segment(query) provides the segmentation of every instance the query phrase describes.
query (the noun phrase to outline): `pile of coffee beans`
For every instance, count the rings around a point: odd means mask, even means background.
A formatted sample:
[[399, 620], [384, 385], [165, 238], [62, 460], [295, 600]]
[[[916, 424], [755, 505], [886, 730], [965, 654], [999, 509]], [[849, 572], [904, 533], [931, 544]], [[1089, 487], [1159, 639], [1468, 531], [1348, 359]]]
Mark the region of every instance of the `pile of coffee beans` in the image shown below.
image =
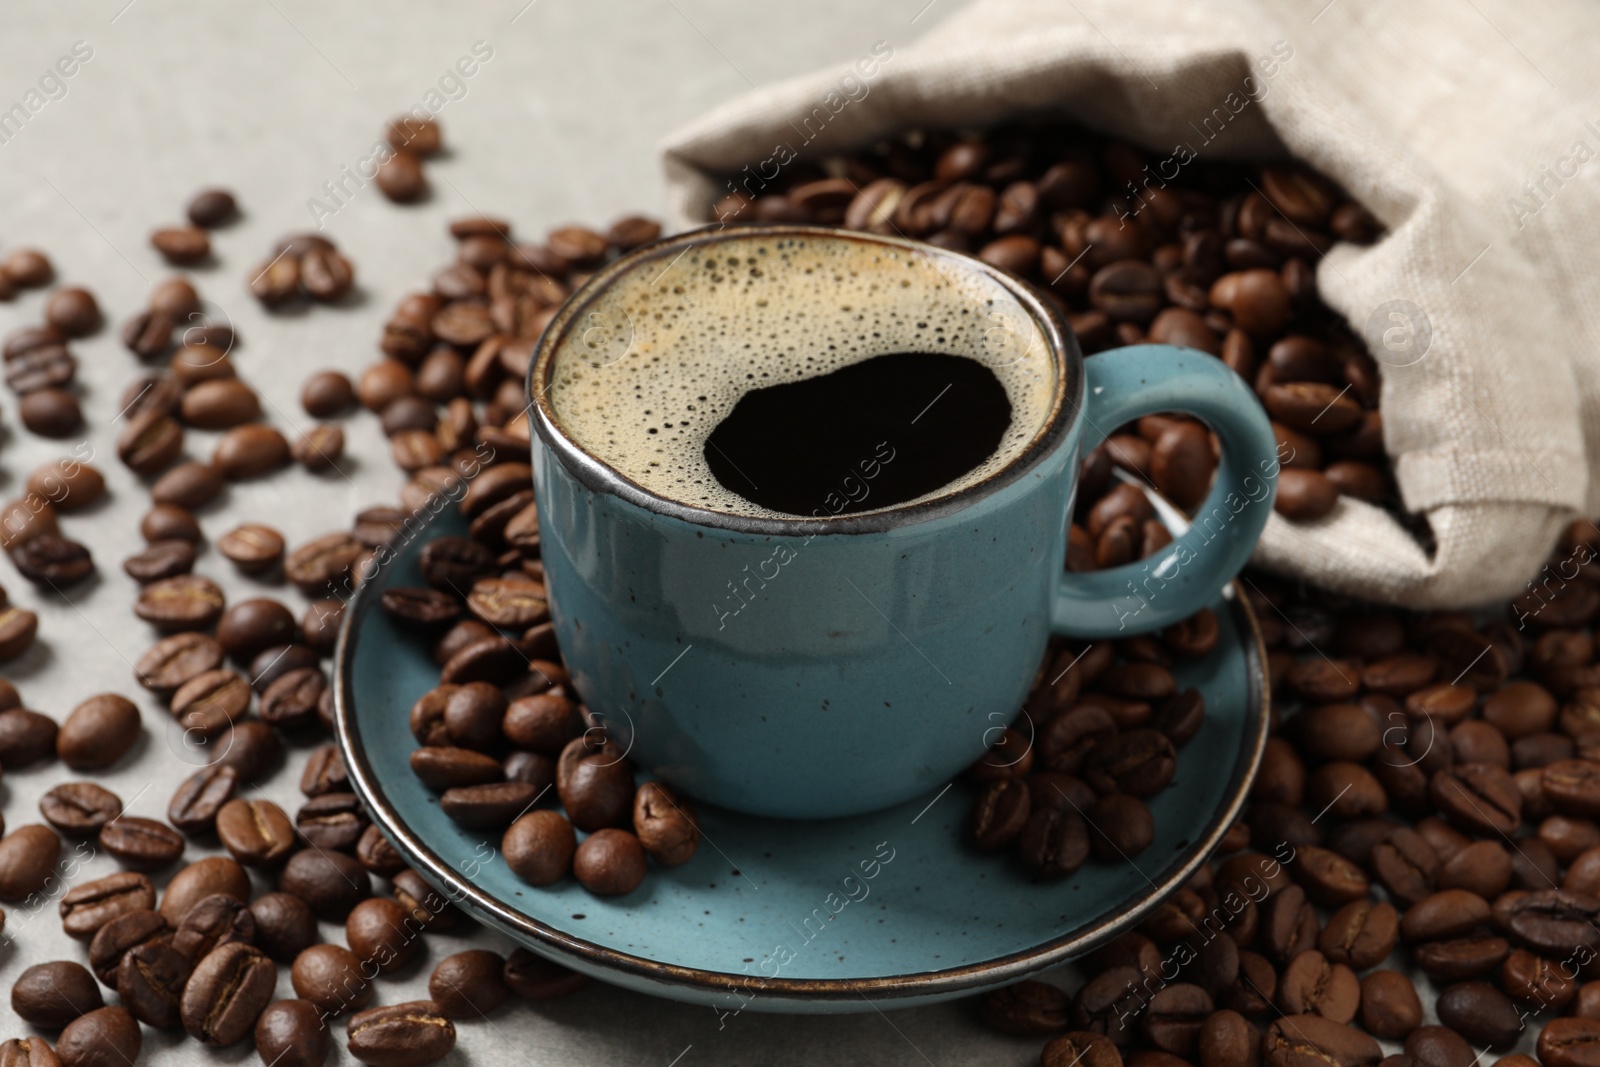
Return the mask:
[[[411, 768], [428, 787], [439, 792], [441, 809], [463, 828], [502, 833], [501, 850], [509, 867], [531, 885], [548, 886], [571, 874], [592, 893], [608, 895], [631, 893], [645, 878], [648, 857], [667, 867], [687, 862], [695, 853], [701, 833], [691, 805], [661, 782], [637, 785], [633, 766], [569, 695], [547, 608], [530, 471], [526, 464], [505, 462], [474, 480], [461, 509], [472, 522], [470, 537], [441, 536], [424, 545], [420, 557], [426, 588], [391, 587], [380, 600], [386, 614], [429, 642], [442, 682], [417, 700], [410, 713], [410, 728], [420, 746], [410, 755]], [[516, 475], [502, 489], [481, 493], [487, 479], [501, 471]], [[534, 806], [545, 799], [559, 802], [564, 812]]]
[[425, 198], [429, 191], [422, 160], [438, 154], [442, 148], [442, 136], [439, 124], [434, 120], [405, 115], [391, 121], [385, 132], [385, 138], [391, 152], [378, 166], [375, 177], [380, 192], [394, 203], [414, 203]]
[[[1192, 347], [1215, 355], [1251, 383], [1273, 421], [1283, 458], [1276, 508], [1292, 520], [1326, 517], [1342, 496], [1398, 506], [1383, 445], [1377, 364], [1340, 318], [1319, 301], [1314, 266], [1335, 240], [1370, 244], [1381, 229], [1372, 216], [1327, 179], [1305, 168], [1191, 161], [1169, 178], [1156, 155], [1078, 127], [1053, 123], [1001, 126], [981, 135], [944, 130], [914, 132], [842, 159], [791, 162], [767, 180], [748, 167], [727, 177], [725, 194], [710, 209], [722, 224], [818, 223], [912, 238], [971, 254], [1032, 284], [1061, 308], [1086, 354], [1147, 341]], [[1199, 502], [1215, 460], [1202, 449], [1203, 429], [1189, 420], [1147, 419], [1120, 429], [1088, 459], [1088, 473], [1103, 481], [1115, 465], [1150, 481], [1187, 507]], [[1102, 550], [1114, 559], [1126, 551], [1119, 538]], [[1095, 540], [1086, 529], [1074, 529], [1075, 545]]]
[[[1594, 636], [1600, 593], [1590, 562], [1600, 554], [1600, 528], [1582, 521], [1569, 529], [1546, 571], [1557, 576], [1495, 616], [1386, 610], [1247, 574], [1244, 586], [1260, 619], [1278, 712], [1249, 806], [1213, 861], [1139, 927], [1096, 953], [1085, 967], [1087, 982], [1072, 992], [1034, 981], [993, 993], [982, 1001], [982, 1017], [1002, 1032], [1055, 1036], [1040, 1057], [1044, 1067], [1091, 1064], [1371, 1064], [1402, 1065], [1465, 1067], [1520, 1046], [1549, 1067], [1587, 1065], [1600, 1045], [1600, 719], [1600, 670]], [[1432, 1004], [1440, 1025], [1427, 1024], [1424, 1004]], [[1498, 1062], [1532, 1064], [1521, 1054]]]
[[1201, 659], [1215, 651], [1220, 630], [1215, 614], [1205, 609], [1161, 634], [1086, 645], [1060, 644], [1041, 667], [1019, 723], [1005, 730], [985, 757], [967, 772], [979, 789], [969, 823], [970, 842], [984, 853], [1012, 849], [1026, 870], [1044, 880], [1071, 876], [1091, 856], [1110, 863], [1125, 863], [1148, 847], [1154, 838], [1154, 819], [1145, 801], [1166, 789], [1175, 779], [1178, 749], [1198, 735], [1205, 718], [1204, 698], [1195, 688], [1180, 690], [1170, 668], [1179, 661]]
[[274, 246], [272, 256], [252, 270], [247, 277], [247, 286], [258, 301], [268, 308], [281, 308], [306, 298], [320, 303], [337, 304], [354, 290], [354, 267], [330, 240], [317, 233], [300, 233], [284, 237]]
[[[82, 428], [83, 417], [74, 386], [78, 362], [68, 346], [69, 341], [93, 335], [100, 327], [103, 319], [97, 302], [90, 290], [74, 286], [55, 289], [46, 301], [44, 324], [14, 330], [5, 340], [3, 352], [7, 385], [19, 396], [19, 418], [29, 431], [43, 437], [66, 438]], [[46, 284], [54, 273], [43, 253], [30, 253], [30, 257], [38, 257], [36, 275], [23, 275], [36, 284]]]
[[[310, 798], [295, 825], [273, 802], [234, 795], [254, 775], [238, 761], [216, 763], [182, 784], [172, 798], [172, 824], [126, 815], [120, 797], [89, 780], [61, 783], [39, 805], [47, 823], [22, 826], [0, 840], [0, 900], [31, 902], [54, 876], [65, 841], [92, 839], [128, 869], [71, 886], [59, 899], [63, 932], [83, 945], [87, 965], [70, 959], [38, 963], [19, 973], [9, 999], [15, 1016], [37, 1029], [58, 1032], [54, 1053], [41, 1037], [15, 1038], [0, 1045], [0, 1062], [92, 1067], [136, 1061], [142, 1045], [141, 1025], [186, 1034], [211, 1047], [228, 1047], [252, 1038], [263, 1062], [319, 1067], [329, 1054], [334, 1019], [345, 1016], [347, 1049], [360, 1062], [377, 1065], [432, 1063], [455, 1047], [455, 1019], [472, 1019], [498, 1007], [512, 993], [534, 1001], [565, 995], [583, 986], [584, 977], [519, 949], [507, 957], [482, 949], [448, 955], [433, 969], [428, 999], [373, 1007], [375, 981], [400, 969], [414, 956], [424, 933], [451, 930], [466, 920], [404, 864], [359, 814], [353, 796], [335, 791], [345, 783], [332, 745], [317, 750], [302, 785]], [[106, 765], [127, 752], [128, 722], [137, 727], [138, 713], [128, 701], [106, 694], [78, 708], [54, 738], [63, 760], [77, 769]], [[51, 728], [0, 722], [0, 762], [12, 768], [46, 749]], [[215, 834], [228, 852], [179, 867], [159, 894], [149, 874], [178, 866], [188, 838]], [[343, 923], [347, 946], [319, 941], [318, 920]], [[279, 965], [287, 966], [296, 999], [274, 1001]], [[371, 874], [389, 878], [390, 896], [373, 896]], [[251, 869], [276, 883], [275, 891], [256, 893]], [[102, 986], [118, 998], [108, 1007]]]

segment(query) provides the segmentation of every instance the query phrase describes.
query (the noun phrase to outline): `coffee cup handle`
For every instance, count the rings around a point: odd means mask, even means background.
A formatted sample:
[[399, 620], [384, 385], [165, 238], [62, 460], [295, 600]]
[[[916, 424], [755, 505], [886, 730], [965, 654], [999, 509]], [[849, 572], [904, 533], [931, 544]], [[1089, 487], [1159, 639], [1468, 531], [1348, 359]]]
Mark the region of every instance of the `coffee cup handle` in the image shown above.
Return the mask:
[[1176, 411], [1194, 415], [1209, 425], [1221, 441], [1221, 455], [1213, 486], [1188, 527], [1159, 552], [1136, 562], [1102, 571], [1061, 573], [1053, 599], [1051, 625], [1055, 633], [1082, 638], [1113, 638], [1168, 627], [1208, 605], [1246, 563], [1271, 512], [1279, 464], [1276, 440], [1266, 415], [1244, 380], [1219, 360], [1203, 352], [1167, 345], [1143, 344], [1097, 354], [1084, 361], [1086, 382], [1081, 449], [1085, 455], [1121, 425], [1147, 414]]

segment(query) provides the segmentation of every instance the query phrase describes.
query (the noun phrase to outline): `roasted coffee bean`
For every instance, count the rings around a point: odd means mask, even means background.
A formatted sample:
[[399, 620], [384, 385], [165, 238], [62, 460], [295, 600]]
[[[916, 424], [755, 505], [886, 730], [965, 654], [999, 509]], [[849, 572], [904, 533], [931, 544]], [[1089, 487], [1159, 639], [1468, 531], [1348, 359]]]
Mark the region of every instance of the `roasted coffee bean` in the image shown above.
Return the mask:
[[1586, 1067], [1600, 1060], [1600, 1021], [1587, 1018], [1556, 1018], [1545, 1023], [1536, 1043], [1539, 1061], [1547, 1067]]
[[108, 1006], [79, 1017], [65, 1027], [60, 1035], [55, 1052], [63, 1067], [127, 1067], [137, 1061], [142, 1046], [142, 1037], [139, 1024], [124, 1006]]
[[[969, 829], [970, 840], [982, 851], [997, 851], [1016, 839], [1026, 825], [1030, 812], [1030, 794], [1026, 786], [1018, 779], [997, 779], [985, 785], [973, 808]], [[567, 752], [585, 743], [581, 738], [570, 743]]]
[[94, 572], [95, 566], [88, 547], [55, 534], [43, 533], [13, 547], [9, 558], [20, 574], [37, 585], [57, 590], [74, 584], [85, 579]]
[[310, 799], [300, 808], [295, 817], [295, 825], [303, 838], [315, 848], [351, 852], [369, 824], [360, 802], [353, 793], [330, 792]]
[[62, 724], [56, 738], [57, 755], [68, 767], [79, 771], [104, 769], [114, 764], [128, 752], [138, 739], [141, 731], [141, 719], [138, 707], [117, 694], [105, 693], [90, 698], [77, 706]]
[[238, 788], [238, 773], [230, 766], [208, 766], [197, 771], [184, 781], [175, 792], [168, 806], [168, 821], [181, 832], [191, 835], [213, 832], [220, 809], [232, 800]]
[[79, 338], [93, 334], [102, 324], [102, 315], [96, 299], [90, 291], [81, 287], [70, 286], [56, 289], [46, 301], [44, 315], [47, 324], [59, 330], [68, 337]]
[[544, 585], [535, 582], [514, 578], [491, 578], [482, 578], [474, 584], [467, 597], [467, 607], [480, 619], [492, 626], [522, 630], [547, 620], [549, 616]]
[[124, 816], [101, 827], [98, 837], [99, 846], [122, 862], [139, 869], [158, 869], [177, 861], [183, 854], [184, 840], [181, 834], [165, 824], [151, 819], [133, 816]]
[[1271, 1067], [1297, 1067], [1311, 1063], [1324, 1064], [1328, 1067], [1371, 1067], [1384, 1055], [1376, 1041], [1355, 1028], [1313, 1015], [1296, 1015], [1279, 1018], [1268, 1027], [1262, 1046], [1265, 1062]]
[[1600, 899], [1560, 889], [1545, 889], [1531, 892], [1515, 901], [1509, 909], [1507, 928], [1513, 937], [1528, 948], [1554, 958], [1565, 958], [1575, 947], [1582, 946], [1592, 951], [1600, 947], [1600, 931], [1595, 924], [1600, 915]]
[[196, 226], [160, 228], [151, 234], [150, 243], [168, 262], [177, 265], [191, 265], [206, 259], [210, 253], [210, 242], [206, 231]]
[[190, 679], [221, 666], [224, 652], [216, 639], [205, 633], [185, 632], [162, 638], [134, 664], [134, 675], [142, 686], [159, 694], [173, 694]]
[[354, 286], [354, 268], [349, 260], [334, 249], [316, 247], [308, 250], [301, 259], [300, 270], [301, 282], [308, 296], [315, 300], [332, 303], [341, 300], [351, 292]]
[[54, 720], [44, 714], [12, 705], [0, 711], [0, 767], [15, 769], [27, 766], [54, 754], [58, 727]]
[[273, 428], [259, 423], [250, 423], [229, 429], [218, 442], [212, 456], [212, 464], [227, 480], [236, 481], [257, 478], [281, 467], [290, 461], [291, 454], [289, 444], [280, 432]]
[[222, 805], [215, 815], [216, 832], [222, 844], [237, 861], [247, 867], [273, 866], [286, 859], [297, 844], [294, 826], [280, 807], [266, 799], [233, 798]]
[[292, 670], [275, 679], [262, 694], [259, 709], [260, 716], [265, 723], [290, 731], [309, 725], [315, 720], [318, 703], [327, 687], [326, 678], [320, 669], [308, 667]]
[[584, 888], [598, 895], [619, 895], [631, 892], [642, 882], [646, 872], [646, 855], [637, 837], [629, 831], [606, 828], [593, 832], [579, 844], [572, 861], [572, 874]]
[[1309, 950], [1296, 956], [1284, 970], [1278, 992], [1280, 1007], [1291, 1015], [1314, 1014], [1342, 1023], [1354, 1021], [1360, 1000], [1359, 982], [1354, 971], [1340, 963], [1331, 963], [1319, 951]]
[[[33, 511], [33, 516], [49, 522], [57, 511], [69, 513], [87, 508], [103, 497], [105, 492], [105, 479], [101, 472], [91, 465], [71, 459], [64, 459], [38, 467], [27, 477], [28, 494], [38, 499], [35, 509], [52, 508], [49, 512]], [[18, 520], [8, 515], [8, 526], [14, 526]], [[55, 532], [55, 525], [49, 525], [47, 532]]]
[[1143, 1037], [1159, 1050], [1178, 1057], [1192, 1057], [1196, 1051], [1202, 1027], [1213, 1010], [1212, 998], [1200, 986], [1187, 983], [1176, 983], [1160, 989], [1151, 997], [1143, 1017]]
[[1062, 989], [1043, 982], [1029, 980], [995, 990], [982, 999], [980, 1009], [981, 1018], [992, 1030], [1020, 1036], [1044, 1036], [1065, 1030], [1070, 1023], [1070, 998]]
[[426, 582], [435, 589], [445, 592], [454, 592], [471, 588], [478, 578], [486, 576], [495, 566], [495, 555], [486, 547], [462, 537], [446, 536], [433, 539], [424, 546], [419, 557], [420, 570]]
[[1317, 917], [1303, 890], [1296, 884], [1278, 890], [1269, 897], [1263, 906], [1259, 939], [1262, 952], [1279, 964], [1285, 964], [1304, 951], [1315, 946], [1319, 934]]
[[76, 1019], [103, 1006], [101, 992], [92, 974], [80, 964], [68, 960], [36, 964], [27, 968], [16, 978], [11, 990], [11, 1006], [16, 1015], [30, 1024], [46, 1029], [59, 1029]]
[[300, 643], [273, 645], [263, 649], [250, 659], [248, 672], [251, 687], [258, 693], [264, 694], [278, 680], [297, 670], [320, 670], [321, 658], [316, 651]]
[[1359, 971], [1367, 970], [1386, 959], [1395, 946], [1398, 934], [1399, 916], [1392, 905], [1363, 900], [1349, 903], [1333, 914], [1319, 936], [1318, 947], [1326, 958]]
[[330, 921], [343, 921], [354, 906], [371, 895], [370, 875], [354, 858], [342, 853], [330, 853], [312, 849], [305, 849], [293, 854], [285, 865], [279, 881], [280, 889], [303, 898], [320, 918]]
[[271, 892], [257, 898], [248, 905], [256, 925], [255, 944], [275, 961], [289, 963], [317, 941], [319, 935], [315, 916], [306, 901], [289, 893]]
[[271, 569], [281, 561], [285, 547], [284, 538], [275, 530], [262, 524], [243, 524], [222, 535], [217, 542], [217, 550], [227, 558], [242, 572], [248, 574], [259, 574]]
[[45, 387], [32, 390], [23, 395], [18, 405], [18, 412], [21, 423], [31, 432], [48, 438], [63, 438], [71, 436], [83, 425], [83, 415], [76, 396], [62, 387]]
[[12, 605], [0, 603], [0, 662], [14, 659], [25, 653], [34, 643], [37, 632], [38, 618], [36, 613]]
[[173, 947], [171, 939], [163, 937], [131, 946], [120, 958], [116, 978], [116, 988], [123, 1004], [137, 1020], [158, 1029], [174, 1029], [181, 1025], [180, 1003], [185, 986], [193, 972], [193, 959]]
[[693, 857], [701, 835], [698, 819], [689, 803], [661, 782], [648, 782], [639, 787], [633, 802], [633, 824], [635, 832], [646, 852], [661, 865], [670, 867], [680, 865]]
[[1024, 865], [1030, 870], [1046, 877], [1057, 878], [1072, 874], [1088, 859], [1090, 847], [1089, 831], [1083, 817], [1075, 809], [1037, 808], [1033, 810], [1019, 837], [1019, 853]]
[[154, 476], [176, 460], [183, 447], [183, 430], [176, 420], [156, 409], [147, 409], [128, 416], [117, 440], [118, 457], [129, 469], [142, 476]]
[[361, 1010], [371, 1003], [373, 993], [368, 980], [369, 973], [355, 954], [341, 945], [321, 944], [308, 947], [295, 957], [291, 970], [291, 980], [296, 994], [313, 1004], [326, 1016]]
[[162, 896], [158, 910], [168, 923], [176, 926], [193, 906], [203, 899], [217, 893], [229, 894], [246, 902], [252, 893], [248, 875], [238, 863], [228, 857], [206, 857], [181, 869], [168, 884]]
[[570, 872], [577, 844], [573, 827], [563, 815], [550, 810], [536, 810], [523, 815], [508, 828], [501, 841], [501, 850], [510, 869], [524, 880], [535, 886], [551, 885]]
[[[1548, 960], [1524, 949], [1516, 949], [1507, 956], [1499, 972], [1500, 984], [1505, 993], [1513, 999], [1536, 1010], [1565, 1008], [1579, 993], [1579, 987], [1568, 963]], [[1580, 1006], [1579, 1014], [1584, 1014]]]
[[274, 1001], [261, 1012], [254, 1031], [255, 1048], [263, 1063], [288, 1067], [323, 1067], [331, 1047], [332, 1037], [330, 1028], [324, 1024], [319, 1009], [309, 1001], [300, 999]]
[[148, 878], [136, 872], [124, 871], [75, 886], [62, 897], [59, 907], [64, 932], [79, 940], [90, 940], [108, 922], [128, 912], [152, 909], [156, 901], [155, 889]]
[[422, 923], [425, 929], [436, 931], [447, 931], [457, 926], [462, 919], [461, 915], [438, 891], [434, 889], [413, 870], [405, 869], [391, 876], [391, 884], [394, 897], [416, 921]]
[[344, 453], [345, 445], [344, 430], [336, 424], [324, 423], [313, 426], [297, 437], [290, 450], [292, 458], [307, 470], [317, 473], [336, 469]]
[[15, 902], [24, 900], [44, 887], [54, 874], [61, 847], [61, 841], [54, 831], [44, 825], [32, 824], [19, 827], [0, 840], [0, 900]]
[[365, 550], [365, 546], [353, 536], [343, 533], [333, 533], [310, 542], [293, 551], [285, 560], [284, 569], [286, 578], [308, 596], [321, 595], [349, 578], [351, 568]]
[[409, 758], [411, 768], [421, 781], [430, 788], [440, 791], [459, 786], [469, 786], [498, 781], [503, 778], [503, 769], [500, 763], [488, 755], [464, 748], [432, 746], [416, 749]]
[[1114, 794], [1100, 799], [1089, 812], [1087, 818], [1091, 831], [1091, 850], [1097, 856], [1111, 861], [1126, 860], [1148, 848], [1154, 839], [1154, 820], [1148, 807], [1138, 798], [1122, 794]]
[[[586, 738], [576, 738], [566, 746], [558, 762], [557, 787], [561, 802], [576, 829], [587, 832], [630, 824], [635, 790], [632, 766], [610, 742], [598, 749], [592, 747]], [[453, 694], [446, 706], [446, 725], [450, 724], [450, 707], [458, 694]], [[1024, 788], [1022, 798], [1022, 819], [1026, 818], [1026, 792]], [[1007, 835], [1008, 840], [1020, 831], [1020, 825]]]
[[224, 225], [233, 219], [237, 213], [237, 205], [233, 195], [229, 190], [218, 188], [209, 188], [197, 192], [188, 202], [185, 214], [194, 226], [209, 229]]
[[507, 987], [523, 999], [537, 1001], [559, 998], [571, 994], [588, 983], [588, 977], [522, 948], [516, 948], [506, 959], [501, 974]]
[[1390, 833], [1385, 840], [1373, 846], [1368, 862], [1375, 875], [1398, 903], [1409, 907], [1435, 892], [1440, 863], [1437, 853], [1419, 833], [1402, 826]]
[[130, 911], [109, 920], [95, 933], [88, 950], [90, 966], [98, 979], [106, 986], [116, 989], [120, 960], [128, 950], [140, 944], [163, 938], [169, 938], [171, 931], [167, 922], [153, 909]]
[[376, 174], [377, 186], [385, 197], [397, 203], [411, 203], [421, 199], [428, 194], [428, 185], [419, 156], [408, 150], [395, 152], [378, 166]]
[[173, 694], [169, 704], [169, 710], [186, 731], [207, 739], [219, 737], [247, 712], [251, 697], [250, 684], [235, 671], [224, 669], [205, 671], [186, 682]]
[[[215, 500], [224, 487], [221, 477], [216, 470], [208, 465], [190, 461], [173, 466], [160, 476], [151, 487], [151, 498], [155, 503], [172, 505], [192, 510], [196, 510]], [[218, 385], [229, 383], [207, 383]]]
[[1488, 975], [1503, 964], [1511, 952], [1511, 945], [1506, 939], [1497, 937], [1468, 936], [1460, 938], [1430, 942], [1415, 949], [1412, 957], [1418, 969], [1439, 983], [1457, 982]]
[[193, 515], [184, 509], [169, 505], [154, 505], [141, 520], [140, 533], [147, 541], [170, 540], [185, 540], [197, 543], [203, 538], [198, 522]]
[[1429, 1025], [1417, 1028], [1407, 1037], [1404, 1046], [1406, 1055], [1419, 1067], [1468, 1067], [1478, 1061], [1478, 1057], [1463, 1037], [1446, 1027]]
[[292, 613], [278, 601], [268, 598], [252, 598], [230, 605], [218, 621], [216, 635], [225, 650], [237, 660], [246, 662], [264, 649], [290, 642], [297, 636], [298, 628]]
[[461, 613], [462, 604], [458, 597], [435, 589], [404, 587], [393, 587], [383, 591], [380, 604], [387, 615], [406, 625], [418, 627], [442, 627], [454, 621]]
[[172, 947], [192, 961], [198, 961], [221, 945], [234, 942], [254, 943], [256, 932], [255, 919], [247, 904], [226, 893], [219, 893], [202, 899], [190, 908], [174, 933]]
[[275, 965], [257, 949], [241, 941], [222, 945], [197, 962], [182, 994], [181, 1013], [184, 1030], [205, 1044], [217, 1047], [230, 1045], [253, 1033], [257, 1018], [273, 997], [277, 974]]
[[283, 758], [283, 743], [277, 732], [266, 723], [254, 720], [244, 720], [231, 725], [218, 736], [212, 758], [214, 765], [231, 766], [237, 773], [241, 784], [247, 785], [263, 778], [277, 768]]
[[76, 358], [63, 345], [52, 345], [34, 349], [7, 360], [4, 366], [5, 377], [8, 387], [25, 398], [37, 392], [46, 390], [63, 391], [75, 380], [77, 368]]
[[201, 576], [186, 574], [156, 581], [143, 587], [134, 608], [136, 615], [163, 631], [178, 631], [208, 629], [221, 617], [225, 606], [225, 595], [215, 583]]
[[300, 624], [303, 642], [324, 656], [332, 656], [344, 610], [344, 602], [330, 599], [319, 599], [312, 602], [302, 616]]
[[[368, 825], [362, 834], [354, 850], [357, 860], [368, 870], [382, 877], [390, 877], [405, 868], [404, 860], [375, 825]], [[506, 825], [512, 816], [508, 815], [498, 825]]]
[[309, 798], [331, 792], [347, 790], [348, 780], [343, 762], [335, 745], [329, 742], [313, 750], [303, 770], [300, 785], [301, 792]]
[[1365, 897], [1369, 882], [1359, 867], [1328, 849], [1308, 845], [1300, 848], [1291, 874], [1314, 901], [1328, 907], [1336, 907]]
[[1085, 780], [1102, 794], [1118, 792], [1141, 798], [1152, 796], [1170, 784], [1176, 769], [1176, 758], [1171, 741], [1158, 731], [1146, 729], [1116, 734], [1101, 740], [1087, 756], [1084, 767]]
[[507, 826], [533, 803], [540, 790], [531, 784], [511, 781], [447, 789], [440, 798], [441, 809], [459, 825], [469, 828], [499, 829]]
[[391, 973], [404, 967], [414, 955], [420, 943], [420, 927], [401, 904], [387, 898], [373, 897], [361, 902], [350, 912], [345, 925], [346, 941], [364, 966], [374, 967], [380, 973]]
[[60, 833], [82, 837], [94, 836], [102, 826], [122, 814], [122, 802], [114, 793], [92, 782], [67, 782], [52, 788], [40, 800], [40, 810], [47, 823]]
[[1512, 1001], [1492, 985], [1484, 982], [1465, 982], [1451, 986], [1440, 993], [1435, 1007], [1441, 1022], [1475, 1044], [1501, 1050], [1508, 1049], [1515, 1044], [1522, 1030], [1522, 1019]]
[[456, 1034], [454, 1025], [432, 1001], [414, 1001], [395, 1005], [371, 1008], [352, 1017], [348, 1026], [347, 1050], [358, 1060], [373, 1067], [417, 1067], [443, 1059], [455, 1046]]
[[437, 1004], [441, 1014], [452, 1019], [485, 1016], [501, 1005], [511, 993], [503, 976], [505, 961], [495, 952], [478, 949], [459, 952], [444, 959], [434, 969], [429, 980], [429, 996]]
[[339, 414], [349, 408], [355, 401], [354, 388], [348, 377], [336, 371], [324, 371], [316, 372], [306, 381], [301, 393], [302, 407], [315, 418], [326, 419]]
[[176, 539], [151, 541], [145, 549], [124, 560], [123, 570], [142, 585], [191, 573], [199, 551], [193, 542]]

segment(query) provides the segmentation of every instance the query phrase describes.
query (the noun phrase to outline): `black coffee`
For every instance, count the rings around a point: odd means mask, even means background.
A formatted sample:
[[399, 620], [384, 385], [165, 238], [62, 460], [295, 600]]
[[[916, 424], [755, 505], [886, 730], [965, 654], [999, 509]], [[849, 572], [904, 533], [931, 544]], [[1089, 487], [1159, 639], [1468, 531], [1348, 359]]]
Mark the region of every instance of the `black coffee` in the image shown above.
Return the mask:
[[983, 364], [967, 357], [930, 353], [896, 353], [866, 359], [821, 376], [754, 390], [743, 396], [707, 439], [704, 458], [721, 486], [768, 510], [797, 515], [843, 514], [893, 506], [933, 492], [974, 470], [997, 450], [1012, 418], [1011, 405], [1001, 381]]

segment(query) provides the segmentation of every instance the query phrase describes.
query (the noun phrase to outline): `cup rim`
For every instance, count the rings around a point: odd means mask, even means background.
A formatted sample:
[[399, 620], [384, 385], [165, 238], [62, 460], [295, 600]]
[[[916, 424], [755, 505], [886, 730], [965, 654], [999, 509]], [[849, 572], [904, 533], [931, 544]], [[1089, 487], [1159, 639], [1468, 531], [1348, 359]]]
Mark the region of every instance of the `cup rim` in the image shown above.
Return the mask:
[[[956, 513], [1018, 481], [1046, 459], [1068, 435], [1082, 409], [1085, 380], [1081, 350], [1062, 312], [1030, 285], [973, 256], [906, 238], [816, 225], [714, 224], [665, 237], [629, 251], [600, 269], [566, 299], [535, 345], [524, 386], [531, 426], [538, 439], [582, 485], [593, 491], [618, 497], [646, 510], [700, 526], [762, 536], [879, 533]], [[686, 254], [690, 249], [737, 239], [789, 237], [882, 246], [959, 262], [961, 269], [983, 274], [1006, 289], [1023, 307], [1042, 334], [1056, 366], [1056, 383], [1048, 417], [1013, 460], [977, 481], [945, 496], [865, 512], [818, 516], [748, 516], [686, 504], [645, 488], [581, 445], [567, 433], [551, 404], [548, 389], [555, 355], [590, 305], [617, 277], [647, 261]]]

